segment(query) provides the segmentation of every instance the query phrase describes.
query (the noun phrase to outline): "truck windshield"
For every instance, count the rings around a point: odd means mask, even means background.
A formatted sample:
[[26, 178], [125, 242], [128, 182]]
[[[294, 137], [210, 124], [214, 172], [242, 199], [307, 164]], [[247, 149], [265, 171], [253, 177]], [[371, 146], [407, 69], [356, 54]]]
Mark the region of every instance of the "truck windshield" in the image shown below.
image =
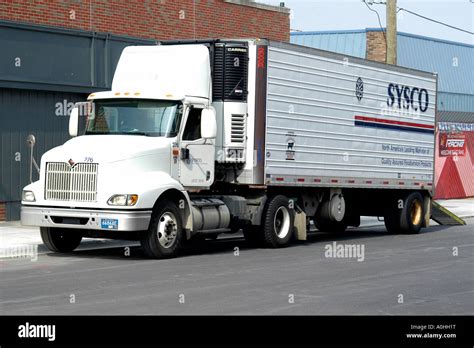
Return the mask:
[[172, 137], [176, 136], [178, 132], [182, 114], [182, 103], [173, 101], [139, 100], [114, 99], [112, 100], [95, 100], [93, 110], [87, 120], [85, 134], [122, 134], [139, 135], [161, 137]]

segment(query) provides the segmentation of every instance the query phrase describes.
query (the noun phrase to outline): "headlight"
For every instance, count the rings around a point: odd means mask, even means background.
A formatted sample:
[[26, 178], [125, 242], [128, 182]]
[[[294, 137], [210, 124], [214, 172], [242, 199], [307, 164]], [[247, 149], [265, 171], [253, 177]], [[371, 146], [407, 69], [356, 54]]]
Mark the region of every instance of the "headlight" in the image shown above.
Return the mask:
[[24, 190], [23, 192], [22, 190], [22, 200], [24, 201], [31, 202], [35, 202], [35, 196], [33, 192], [32, 191], [28, 191]]
[[137, 203], [138, 199], [138, 195], [134, 194], [119, 194], [111, 196], [107, 202], [109, 205], [120, 206], [133, 206]]

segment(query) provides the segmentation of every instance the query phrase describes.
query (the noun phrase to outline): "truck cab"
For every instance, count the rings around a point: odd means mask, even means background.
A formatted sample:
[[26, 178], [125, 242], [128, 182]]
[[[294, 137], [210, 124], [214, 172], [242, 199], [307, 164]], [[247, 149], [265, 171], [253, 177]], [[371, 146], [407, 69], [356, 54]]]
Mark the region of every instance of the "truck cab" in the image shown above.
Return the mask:
[[[213, 184], [215, 167], [216, 112], [211, 104], [212, 98], [209, 50], [204, 44], [138, 47], [127, 47], [122, 54], [115, 73], [111, 91], [99, 92], [90, 95], [87, 102], [77, 104], [70, 116], [69, 133], [73, 138], [62, 145], [49, 151], [41, 158], [40, 180], [25, 187], [23, 192], [22, 223], [41, 227], [41, 233], [46, 246], [55, 251], [72, 251], [84, 236], [114, 236], [121, 232], [147, 231], [151, 223], [156, 224], [155, 231], [161, 248], [156, 252], [150, 251], [153, 247], [144, 248], [153, 256], [173, 255], [175, 242], [177, 228], [187, 231], [183, 238], [189, 239], [193, 230], [192, 206], [188, 192], [206, 190]], [[219, 210], [212, 201], [209, 208], [219, 214]], [[79, 134], [79, 123], [85, 123], [85, 131]], [[157, 215], [152, 213], [158, 209], [166, 212]]]

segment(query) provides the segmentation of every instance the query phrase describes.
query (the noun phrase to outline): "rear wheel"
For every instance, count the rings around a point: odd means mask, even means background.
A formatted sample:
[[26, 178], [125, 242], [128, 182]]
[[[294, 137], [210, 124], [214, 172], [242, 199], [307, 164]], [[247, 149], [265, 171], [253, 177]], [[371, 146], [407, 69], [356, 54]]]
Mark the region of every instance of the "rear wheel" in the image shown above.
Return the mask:
[[150, 258], [171, 258], [177, 256], [183, 237], [183, 233], [182, 224], [179, 211], [175, 203], [171, 201], [166, 200], [157, 204], [153, 210], [152, 216], [149, 228], [143, 235], [141, 239], [141, 244], [146, 256]]
[[384, 215], [385, 225], [388, 232], [394, 234], [416, 234], [420, 232], [423, 222], [424, 214], [424, 209], [423, 198], [421, 194], [417, 192], [413, 192], [400, 201], [395, 201], [389, 208]]
[[263, 228], [263, 237], [264, 245], [268, 247], [283, 247], [289, 245], [293, 235], [294, 217], [294, 210], [289, 207], [289, 202], [288, 198], [282, 195], [278, 195], [269, 199], [264, 215]]
[[49, 250], [56, 252], [68, 252], [72, 251], [78, 247], [82, 239], [82, 234], [79, 230], [63, 228], [41, 227], [40, 232], [42, 240]]

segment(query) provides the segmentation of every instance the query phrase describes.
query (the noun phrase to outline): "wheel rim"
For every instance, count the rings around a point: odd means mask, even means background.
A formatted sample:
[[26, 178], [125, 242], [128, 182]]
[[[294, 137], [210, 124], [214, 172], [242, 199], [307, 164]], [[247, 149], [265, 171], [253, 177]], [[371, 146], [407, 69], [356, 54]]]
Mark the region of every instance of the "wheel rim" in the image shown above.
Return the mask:
[[421, 202], [418, 201], [418, 200], [414, 200], [411, 206], [410, 213], [412, 224], [416, 226], [420, 224], [422, 217], [422, 209]]
[[287, 208], [283, 206], [282, 206], [277, 209], [277, 210], [274, 216], [274, 230], [278, 238], [284, 238], [288, 235], [290, 228], [290, 215]]
[[160, 216], [157, 227], [157, 234], [158, 240], [161, 246], [165, 248], [169, 248], [173, 245], [176, 240], [178, 233], [178, 229], [177, 220], [175, 216], [170, 212], [165, 212]]

